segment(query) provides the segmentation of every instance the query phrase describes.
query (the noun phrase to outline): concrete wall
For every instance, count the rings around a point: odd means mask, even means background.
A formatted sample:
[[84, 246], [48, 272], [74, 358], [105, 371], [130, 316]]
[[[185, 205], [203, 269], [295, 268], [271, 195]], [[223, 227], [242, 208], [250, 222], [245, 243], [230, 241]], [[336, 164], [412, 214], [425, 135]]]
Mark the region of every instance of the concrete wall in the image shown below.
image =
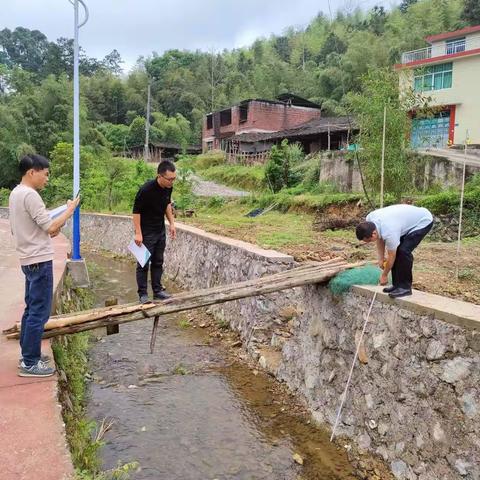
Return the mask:
[[[444, 158], [440, 157], [418, 155], [411, 157], [411, 162], [414, 163], [415, 176], [414, 180], [417, 188], [425, 190], [434, 185], [439, 184], [446, 188], [451, 186], [460, 187], [462, 182], [462, 171], [463, 167], [461, 163], [452, 162]], [[323, 154], [321, 162], [320, 181], [333, 184], [342, 192], [362, 192], [361, 180], [357, 165], [354, 160], [348, 160], [343, 152], [332, 152], [329, 154]], [[478, 166], [467, 166], [466, 171], [466, 176], [467, 180], [473, 175], [480, 172], [480, 161]]]
[[361, 179], [359, 171], [355, 161], [346, 158], [344, 153], [337, 153], [333, 152], [329, 154], [323, 154], [320, 163], [320, 182], [323, 182], [333, 184], [342, 192], [361, 192], [362, 188]]
[[[480, 307], [427, 294], [416, 293], [412, 299], [391, 302], [381, 293], [374, 306], [366, 336], [364, 362], [357, 365], [339, 431], [346, 439], [343, 443], [352, 442], [362, 450], [382, 456], [398, 479], [429, 480], [480, 479], [480, 335]], [[308, 286], [270, 295], [229, 303], [211, 308], [213, 315], [226, 321], [239, 332], [249, 353], [305, 400], [317, 422], [332, 427], [353, 356], [355, 345], [372, 293], [368, 287], [359, 288], [343, 297], [335, 298], [325, 286]], [[177, 242], [167, 242], [166, 271], [174, 281], [189, 288], [200, 288], [242, 280], [292, 267], [295, 263], [291, 257], [272, 251], [266, 251], [246, 243], [209, 234], [195, 228], [179, 225]], [[82, 218], [82, 239], [96, 247], [123, 254], [133, 234], [130, 217], [84, 214]]]
[[[444, 188], [452, 187], [461, 187], [463, 171], [463, 164], [450, 161], [446, 158], [430, 156], [418, 156], [411, 159], [419, 164], [415, 181], [417, 188], [425, 190], [434, 185], [440, 185]], [[467, 181], [475, 174], [480, 173], [480, 161], [477, 166], [471, 165], [466, 165], [466, 177]]]

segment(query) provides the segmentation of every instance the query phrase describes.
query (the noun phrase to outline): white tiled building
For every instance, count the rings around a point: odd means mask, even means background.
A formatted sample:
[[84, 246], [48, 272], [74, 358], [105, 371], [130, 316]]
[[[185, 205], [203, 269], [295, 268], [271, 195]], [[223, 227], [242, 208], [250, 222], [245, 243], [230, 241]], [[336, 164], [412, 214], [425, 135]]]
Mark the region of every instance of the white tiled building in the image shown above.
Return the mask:
[[463, 144], [466, 138], [472, 144], [480, 144], [480, 25], [426, 37], [429, 46], [422, 49], [403, 53], [401, 64], [395, 65], [400, 72], [400, 91], [410, 87], [432, 98], [430, 105], [438, 107], [433, 118], [413, 118], [411, 137], [412, 146], [416, 148], [429, 147], [443, 147], [453, 144]]

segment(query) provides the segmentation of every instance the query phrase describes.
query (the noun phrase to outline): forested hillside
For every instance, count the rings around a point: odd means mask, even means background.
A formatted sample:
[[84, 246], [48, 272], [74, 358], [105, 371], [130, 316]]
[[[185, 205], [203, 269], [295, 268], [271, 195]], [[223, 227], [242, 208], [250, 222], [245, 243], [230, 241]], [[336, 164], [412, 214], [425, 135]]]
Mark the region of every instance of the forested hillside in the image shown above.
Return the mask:
[[[341, 113], [344, 108], [343, 101], [347, 94], [358, 90], [361, 77], [370, 70], [394, 65], [403, 51], [424, 47], [424, 36], [480, 23], [480, 8], [477, 0], [404, 0], [398, 8], [387, 11], [381, 6], [367, 12], [358, 10], [350, 14], [339, 12], [332, 19], [320, 13], [303, 30], [289, 29], [281, 34], [257, 40], [248, 48], [219, 52], [186, 51], [170, 50], [162, 54], [140, 59], [131, 71], [122, 73], [122, 59], [115, 49], [101, 61], [81, 54], [81, 119], [82, 143], [93, 148], [112, 148], [117, 151], [143, 143], [147, 84], [152, 83], [152, 140], [180, 143], [198, 143], [203, 114], [249, 97], [272, 98], [283, 92], [289, 91], [322, 104], [326, 114]], [[59, 142], [72, 142], [72, 41], [64, 38], [53, 41], [40, 32], [19, 27], [14, 30], [4, 29], [0, 31], [0, 187], [10, 187], [15, 179], [15, 164], [21, 152], [33, 150], [47, 156]]]

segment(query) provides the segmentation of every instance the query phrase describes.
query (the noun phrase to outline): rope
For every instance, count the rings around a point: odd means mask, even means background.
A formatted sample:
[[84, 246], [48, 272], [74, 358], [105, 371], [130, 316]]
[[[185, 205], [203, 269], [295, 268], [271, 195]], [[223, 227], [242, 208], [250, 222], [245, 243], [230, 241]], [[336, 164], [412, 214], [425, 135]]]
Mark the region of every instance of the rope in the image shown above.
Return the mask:
[[341, 403], [337, 413], [337, 416], [335, 422], [330, 439], [331, 443], [333, 439], [341, 416], [342, 411], [347, 395], [347, 394], [351, 381], [355, 364], [356, 363], [363, 338], [369, 319], [377, 294], [377, 290], [375, 290], [373, 297], [370, 304], [369, 308], [363, 327], [357, 346], [353, 361], [351, 367], [344, 391], [342, 397]]

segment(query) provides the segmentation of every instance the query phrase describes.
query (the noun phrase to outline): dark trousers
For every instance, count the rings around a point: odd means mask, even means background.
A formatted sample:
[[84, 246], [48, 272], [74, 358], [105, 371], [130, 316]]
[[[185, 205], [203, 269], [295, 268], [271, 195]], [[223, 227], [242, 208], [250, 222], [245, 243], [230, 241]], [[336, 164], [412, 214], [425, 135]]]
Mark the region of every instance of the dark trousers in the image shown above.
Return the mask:
[[166, 239], [165, 228], [154, 232], [147, 232], [143, 233], [143, 243], [151, 254], [150, 261], [142, 268], [137, 262], [136, 272], [136, 276], [139, 296], [147, 295], [148, 279], [148, 271], [150, 265], [152, 290], [154, 296], [160, 294], [162, 289], [161, 280], [163, 269], [164, 252], [166, 243]]
[[20, 343], [23, 360], [26, 366], [31, 366], [37, 363], [41, 355], [41, 340], [43, 333], [45, 324], [48, 320], [50, 316], [52, 304], [53, 286], [53, 266], [52, 261], [48, 261], [21, 267], [26, 279], [25, 286], [25, 309], [21, 323]]
[[433, 222], [421, 229], [416, 230], [401, 237], [399, 245], [396, 252], [396, 258], [392, 270], [392, 280], [393, 286], [397, 288], [410, 289], [412, 288], [412, 276], [413, 262], [414, 258], [412, 252], [429, 232], [433, 226]]

